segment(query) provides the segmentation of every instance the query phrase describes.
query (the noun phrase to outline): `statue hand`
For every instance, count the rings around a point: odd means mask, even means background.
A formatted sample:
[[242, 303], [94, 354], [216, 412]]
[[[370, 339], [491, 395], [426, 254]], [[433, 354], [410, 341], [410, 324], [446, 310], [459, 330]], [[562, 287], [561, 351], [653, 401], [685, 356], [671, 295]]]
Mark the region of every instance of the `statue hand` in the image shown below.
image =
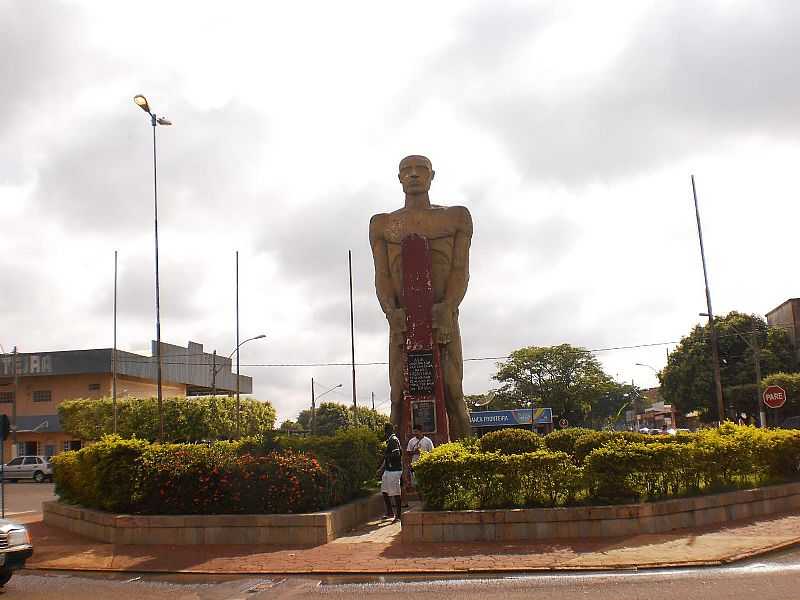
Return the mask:
[[441, 344], [447, 344], [452, 340], [453, 318], [453, 309], [446, 303], [438, 303], [433, 305], [433, 327], [436, 332], [436, 341]]

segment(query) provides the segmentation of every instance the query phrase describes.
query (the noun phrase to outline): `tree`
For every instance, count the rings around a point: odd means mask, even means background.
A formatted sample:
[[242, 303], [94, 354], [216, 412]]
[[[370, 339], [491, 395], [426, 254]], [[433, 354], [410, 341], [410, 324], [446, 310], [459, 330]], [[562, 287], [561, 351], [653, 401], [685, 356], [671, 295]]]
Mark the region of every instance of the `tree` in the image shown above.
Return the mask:
[[284, 420], [281, 424], [279, 428], [282, 431], [287, 432], [302, 431], [303, 429], [301, 425], [295, 421], [288, 419], [289, 420]]
[[[357, 407], [358, 425], [362, 427], [367, 427], [374, 431], [378, 432], [382, 435], [385, 424], [390, 422], [390, 418], [386, 415], [370, 408], [362, 406]], [[352, 408], [350, 413], [352, 416]]]
[[465, 402], [469, 411], [483, 411], [506, 410], [518, 408], [529, 408], [531, 404], [522, 405], [518, 400], [513, 397], [502, 394], [498, 394], [496, 390], [492, 390], [484, 394], [464, 395]]
[[632, 410], [641, 406], [643, 397], [639, 388], [630, 384], [621, 384], [614, 382], [605, 393], [600, 396], [592, 403], [588, 420], [592, 427], [599, 429], [616, 429], [624, 425], [625, 411]]
[[[163, 402], [165, 435], [167, 441], [196, 441], [234, 438], [236, 433], [236, 398], [224, 396], [191, 398], [183, 397], [165, 398]], [[80, 399], [64, 401], [58, 407], [59, 418], [64, 431], [77, 438], [85, 440], [95, 440], [106, 434], [113, 434], [113, 404], [110, 398]], [[126, 438], [135, 437], [152, 441], [158, 438], [159, 423], [157, 402], [155, 398], [138, 398], [126, 397], [117, 399], [118, 426], [117, 431], [119, 435]], [[251, 399], [242, 399], [240, 410], [243, 436], [259, 434], [274, 428], [276, 412], [270, 403]]]
[[597, 404], [618, 385], [604, 372], [598, 360], [587, 350], [566, 344], [549, 347], [527, 347], [514, 351], [506, 362], [499, 363], [494, 379], [502, 383], [496, 394], [499, 402], [511, 404], [515, 407], [531, 407], [535, 405], [552, 408], [556, 417], [565, 417], [573, 424], [582, 424], [591, 420], [592, 407]]
[[[721, 376], [726, 408], [731, 412], [746, 412], [754, 415], [758, 406], [756, 397], [754, 349], [749, 344], [754, 327], [758, 341], [762, 377], [779, 372], [794, 372], [795, 367], [791, 341], [787, 333], [781, 328], [767, 326], [766, 322], [758, 316], [732, 311], [726, 315], [715, 317], [714, 322], [718, 334]], [[666, 366], [660, 374], [662, 393], [665, 402], [671, 404], [684, 414], [699, 410], [704, 420], [711, 421], [718, 418], [711, 357], [710, 339], [707, 325], [696, 325], [670, 355]]]
[[[316, 409], [314, 433], [318, 435], [334, 435], [338, 430], [352, 427], [354, 424], [352, 407], [332, 402], [323, 402]], [[384, 424], [389, 422], [389, 418], [385, 415], [369, 408], [360, 406], [357, 410], [359, 426], [365, 426], [382, 433]], [[304, 430], [312, 431], [311, 409], [303, 409], [298, 416], [297, 422]]]
[[[781, 387], [785, 390], [787, 396], [785, 405], [779, 409], [775, 409], [765, 408], [768, 415], [776, 415], [775, 419], [779, 424], [783, 418], [800, 414], [800, 373], [784, 373], [780, 372], [769, 375], [762, 380], [762, 390], [771, 385], [777, 385]], [[769, 421], [773, 421], [772, 416]]]

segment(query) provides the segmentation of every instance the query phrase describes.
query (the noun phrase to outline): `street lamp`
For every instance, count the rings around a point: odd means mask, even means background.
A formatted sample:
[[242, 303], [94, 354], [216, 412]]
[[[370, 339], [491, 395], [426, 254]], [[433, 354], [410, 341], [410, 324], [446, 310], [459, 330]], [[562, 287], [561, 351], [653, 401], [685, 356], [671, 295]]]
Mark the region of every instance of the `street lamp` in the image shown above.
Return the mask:
[[338, 388], [342, 388], [342, 384], [340, 383], [330, 388], [318, 396], [315, 396], [314, 380], [312, 376], [311, 385], [312, 400], [311, 413], [311, 430], [312, 436], [315, 432], [315, 416], [316, 400]]
[[659, 371], [652, 366], [648, 364], [642, 363], [637, 363], [639, 362], [635, 363], [635, 366], [639, 366], [648, 368], [652, 370], [657, 376]]
[[156, 296], [155, 300], [156, 312], [156, 350], [157, 372], [157, 396], [159, 419], [159, 440], [163, 442], [164, 436], [163, 404], [162, 389], [161, 333], [160, 322], [160, 301], [159, 268], [158, 227], [157, 176], [156, 141], [156, 125], [168, 126], [173, 124], [165, 117], [158, 117], [151, 110], [147, 99], [142, 95], [135, 95], [134, 103], [147, 113], [150, 117], [153, 134], [153, 172], [154, 194], [154, 221], [155, 243], [155, 284]]
[[239, 376], [240, 378], [239, 369], [239, 349], [246, 343], [253, 340], [266, 338], [266, 334], [261, 334], [248, 338], [238, 344], [228, 357], [230, 359], [235, 352], [237, 356], [236, 390], [236, 427], [237, 439], [240, 435], [240, 383]]
[[[224, 363], [217, 366], [216, 361], [216, 350], [214, 350], [212, 358], [212, 395], [216, 396], [216, 376], [223, 367]], [[236, 350], [246, 343], [253, 340], [265, 338], [267, 334], [261, 334], [247, 339], [242, 342], [231, 352], [227, 358], [231, 359]]]

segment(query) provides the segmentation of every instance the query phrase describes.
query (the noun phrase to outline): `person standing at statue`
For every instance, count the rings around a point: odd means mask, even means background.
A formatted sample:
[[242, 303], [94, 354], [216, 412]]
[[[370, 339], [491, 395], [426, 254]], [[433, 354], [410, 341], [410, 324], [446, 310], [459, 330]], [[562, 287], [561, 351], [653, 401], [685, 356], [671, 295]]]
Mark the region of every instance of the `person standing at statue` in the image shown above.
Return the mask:
[[435, 342], [440, 349], [445, 401], [451, 440], [470, 436], [471, 425], [462, 390], [463, 370], [462, 348], [458, 322], [459, 306], [465, 295], [469, 278], [469, 252], [473, 230], [471, 215], [465, 207], [431, 205], [429, 191], [435, 174], [430, 159], [413, 154], [400, 161], [398, 177], [405, 194], [405, 207], [390, 213], [375, 214], [370, 220], [369, 235], [374, 260], [376, 295], [389, 324], [389, 376], [391, 392], [391, 422], [399, 432], [402, 427], [406, 331], [406, 313], [403, 300], [402, 240], [415, 233], [428, 240], [431, 258], [431, 278], [434, 300], [432, 319]]
[[413, 431], [413, 436], [408, 442], [406, 451], [410, 455], [411, 465], [411, 482], [412, 486], [416, 487], [416, 483], [414, 471], [414, 465], [419, 459], [422, 453], [433, 451], [434, 445], [432, 440], [423, 434], [420, 430], [415, 428]]
[[[384, 453], [384, 458], [381, 469], [381, 490], [385, 505], [385, 518], [394, 518], [394, 522], [400, 521], [402, 512], [401, 503], [402, 452], [401, 444], [391, 423], [387, 423], [384, 427], [384, 432], [386, 439], [386, 447]], [[392, 506], [394, 502], [394, 513]]]

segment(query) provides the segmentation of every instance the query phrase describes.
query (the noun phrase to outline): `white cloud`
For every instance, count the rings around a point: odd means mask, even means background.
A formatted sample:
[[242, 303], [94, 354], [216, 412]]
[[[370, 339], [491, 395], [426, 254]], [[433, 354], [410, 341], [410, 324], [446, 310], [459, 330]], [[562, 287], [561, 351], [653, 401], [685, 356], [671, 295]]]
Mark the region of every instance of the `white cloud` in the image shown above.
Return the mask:
[[[234, 347], [234, 250], [239, 249], [242, 337], [264, 332], [270, 336], [243, 348], [242, 364], [348, 362], [347, 250], [353, 250], [357, 361], [386, 360], [386, 324], [374, 298], [367, 228], [369, 216], [402, 205], [396, 162], [407, 153], [427, 153], [438, 171], [431, 196], [436, 203], [468, 205], [475, 221], [470, 288], [460, 312], [466, 357], [499, 356], [523, 345], [568, 342], [594, 348], [676, 340], [696, 321], [705, 304], [688, 176], [697, 174], [715, 310], [766, 311], [797, 292], [793, 287], [794, 227], [800, 212], [794, 171], [798, 153], [798, 13], [792, 2], [618, 3], [407, 3], [400, 7], [360, 2], [296, 4], [120, 4], [89, 2], [3, 4], [0, 73], [8, 90], [0, 132], [0, 197], [5, 231], [0, 239], [0, 309], [5, 316], [0, 344], [35, 350], [110, 346], [113, 250], [120, 250], [120, 346], [144, 349], [153, 335], [151, 130], [130, 98], [141, 91], [176, 125], [158, 130], [163, 338], [175, 344], [195, 340], [226, 355]], [[248, 366], [258, 396], [272, 400], [286, 419], [308, 404], [311, 376], [328, 385], [344, 384], [328, 398], [350, 403], [350, 367], [283, 368]], [[610, 373], [652, 385], [652, 372], [633, 363], [664, 364], [664, 347], [599, 353]], [[359, 367], [358, 400], [385, 402], [389, 390], [384, 366]], [[491, 385], [492, 360], [465, 364], [465, 390], [479, 393]], [[685, 19], [685, 8], [705, 14], [703, 19]]]

